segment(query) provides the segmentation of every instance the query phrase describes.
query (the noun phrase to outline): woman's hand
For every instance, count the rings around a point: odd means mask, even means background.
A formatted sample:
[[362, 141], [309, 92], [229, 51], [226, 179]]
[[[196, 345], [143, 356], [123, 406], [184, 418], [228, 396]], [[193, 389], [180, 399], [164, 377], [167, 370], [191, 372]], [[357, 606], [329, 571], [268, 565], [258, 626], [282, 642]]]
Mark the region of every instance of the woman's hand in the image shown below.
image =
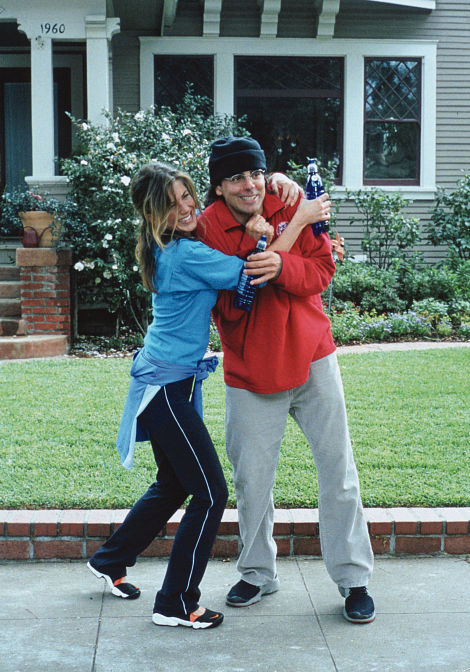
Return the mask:
[[268, 246], [274, 235], [274, 229], [260, 214], [254, 214], [248, 221], [245, 226], [245, 231], [253, 238], [257, 241], [262, 235], [266, 235]]
[[295, 205], [301, 193], [303, 196], [303, 191], [299, 185], [282, 173], [273, 173], [268, 179], [268, 188], [284, 202], [286, 207]]
[[296, 223], [297, 224], [303, 227], [321, 221], [329, 220], [331, 215], [331, 202], [328, 193], [325, 193], [313, 201], [304, 199], [300, 202], [295, 215], [292, 221], [295, 219]]
[[259, 253], [250, 255], [245, 263], [245, 272], [249, 275], [258, 276], [250, 282], [253, 285], [258, 285], [277, 278], [282, 270], [282, 257], [275, 252], [271, 252], [269, 250]]

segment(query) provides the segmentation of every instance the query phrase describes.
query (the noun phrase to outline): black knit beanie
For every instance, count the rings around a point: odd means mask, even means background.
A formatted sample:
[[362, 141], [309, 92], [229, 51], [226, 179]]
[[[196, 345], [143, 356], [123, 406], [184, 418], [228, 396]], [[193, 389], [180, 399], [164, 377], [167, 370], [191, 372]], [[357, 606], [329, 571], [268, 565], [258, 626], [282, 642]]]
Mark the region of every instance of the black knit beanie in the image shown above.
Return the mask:
[[209, 159], [209, 167], [210, 181], [213, 186], [219, 185], [223, 179], [239, 173], [251, 170], [261, 169], [266, 170], [266, 160], [265, 155], [259, 144], [255, 139], [247, 137], [223, 137], [213, 142]]

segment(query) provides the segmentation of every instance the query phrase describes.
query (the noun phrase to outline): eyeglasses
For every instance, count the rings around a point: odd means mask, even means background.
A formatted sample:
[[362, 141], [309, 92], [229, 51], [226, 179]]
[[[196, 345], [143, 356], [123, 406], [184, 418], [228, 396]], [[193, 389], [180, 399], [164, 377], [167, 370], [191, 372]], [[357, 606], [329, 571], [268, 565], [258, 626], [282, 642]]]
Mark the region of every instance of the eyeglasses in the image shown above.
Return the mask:
[[256, 180], [261, 179], [265, 174], [265, 170], [261, 169], [256, 169], [251, 171], [247, 171], [243, 173], [232, 175], [231, 177], [223, 178], [225, 180], [235, 184], [242, 182], [244, 179], [249, 178]]

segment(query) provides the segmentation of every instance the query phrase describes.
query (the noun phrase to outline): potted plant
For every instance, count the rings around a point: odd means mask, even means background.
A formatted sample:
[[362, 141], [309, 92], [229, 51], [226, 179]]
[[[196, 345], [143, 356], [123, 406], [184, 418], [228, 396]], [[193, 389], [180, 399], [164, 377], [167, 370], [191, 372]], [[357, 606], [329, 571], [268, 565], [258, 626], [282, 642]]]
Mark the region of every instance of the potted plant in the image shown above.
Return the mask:
[[65, 220], [70, 216], [70, 203], [60, 201], [47, 195], [42, 195], [29, 191], [13, 190], [3, 194], [1, 199], [2, 219], [5, 229], [14, 230], [20, 230], [23, 237], [23, 245], [27, 247], [56, 247], [61, 237], [61, 230]]

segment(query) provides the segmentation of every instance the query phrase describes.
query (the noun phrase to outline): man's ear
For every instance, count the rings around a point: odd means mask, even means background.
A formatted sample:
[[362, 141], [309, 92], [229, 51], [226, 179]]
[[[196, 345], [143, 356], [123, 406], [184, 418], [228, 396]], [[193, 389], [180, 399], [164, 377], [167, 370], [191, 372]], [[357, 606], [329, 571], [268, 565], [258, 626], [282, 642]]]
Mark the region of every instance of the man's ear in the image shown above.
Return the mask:
[[218, 197], [219, 195], [219, 197], [223, 195], [223, 193], [220, 185], [217, 185], [215, 188], [215, 192]]

